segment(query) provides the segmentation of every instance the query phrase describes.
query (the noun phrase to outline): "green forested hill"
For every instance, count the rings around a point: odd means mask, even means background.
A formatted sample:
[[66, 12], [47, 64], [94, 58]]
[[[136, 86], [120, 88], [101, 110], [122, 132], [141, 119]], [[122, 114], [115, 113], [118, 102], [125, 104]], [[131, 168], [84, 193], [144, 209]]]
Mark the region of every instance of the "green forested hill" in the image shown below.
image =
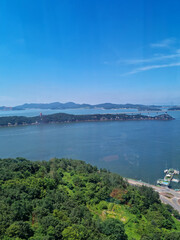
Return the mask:
[[0, 117], [0, 127], [12, 126], [29, 125], [45, 124], [56, 123], [70, 123], [79, 122], [106, 121], [127, 121], [132, 120], [130, 121], [139, 120], [169, 120], [174, 120], [174, 118], [167, 114], [162, 114], [152, 117], [154, 116], [149, 116], [138, 114], [132, 114], [134, 115], [126, 114], [93, 114], [77, 115], [62, 113], [58, 113], [54, 114], [39, 116], [32, 117], [18, 116], [10, 116]]
[[81, 161], [62, 159], [53, 159], [47, 162], [34, 162], [19, 158], [17, 159], [0, 159], [0, 239], [7, 240], [13, 239], [48, 240], [60, 239], [69, 240], [124, 240], [128, 239], [155, 240], [180, 240], [180, 229], [179, 214], [169, 206], [161, 204], [158, 194], [151, 189], [144, 186], [138, 188], [131, 186], [118, 175], [111, 173], [104, 169], [99, 169]]

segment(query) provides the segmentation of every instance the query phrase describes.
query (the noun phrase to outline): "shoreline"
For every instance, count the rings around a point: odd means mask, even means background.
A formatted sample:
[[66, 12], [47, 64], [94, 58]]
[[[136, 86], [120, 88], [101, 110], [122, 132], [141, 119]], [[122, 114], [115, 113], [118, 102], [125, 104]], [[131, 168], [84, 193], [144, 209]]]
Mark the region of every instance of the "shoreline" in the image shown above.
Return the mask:
[[137, 186], [145, 186], [153, 188], [155, 191], [159, 193], [159, 196], [162, 203], [171, 205], [172, 207], [180, 213], [180, 191], [176, 191], [172, 189], [166, 187], [158, 186], [146, 183], [142, 181], [128, 178], [124, 178], [130, 185]]
[[7, 127], [26, 126], [33, 125], [48, 124], [69, 123], [90, 122], [102, 122], [121, 121], [165, 121], [174, 120], [174, 118], [167, 114], [162, 114], [154, 116], [150, 116], [138, 114], [115, 114], [95, 114], [77, 115], [62, 113], [55, 113], [57, 114], [43, 115], [32, 117], [16, 116], [0, 117], [0, 127]]
[[77, 121], [71, 121], [57, 122], [41, 123], [36, 123], [26, 124], [10, 125], [6, 125], [4, 126], [0, 125], [0, 128], [5, 127], [11, 127], [26, 126], [36, 126], [44, 124], [44, 125], [48, 124], [46, 125], [53, 124], [62, 124], [66, 123], [69, 124], [74, 123], [72, 124], [77, 123], [81, 123], [96, 122], [116, 122], [131, 121], [169, 121], [169, 120], [153, 119], [130, 119], [125, 120], [119, 119], [121, 120], [93, 120]]

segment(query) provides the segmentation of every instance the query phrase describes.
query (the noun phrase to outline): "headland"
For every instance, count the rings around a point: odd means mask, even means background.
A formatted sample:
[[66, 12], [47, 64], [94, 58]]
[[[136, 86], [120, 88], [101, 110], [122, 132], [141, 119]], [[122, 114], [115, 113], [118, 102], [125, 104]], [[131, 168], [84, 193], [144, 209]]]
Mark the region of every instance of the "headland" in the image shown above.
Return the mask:
[[80, 115], [76, 115], [63, 113], [59, 113], [48, 115], [42, 115], [41, 112], [39, 116], [32, 117], [18, 116], [16, 116], [0, 117], [0, 127], [14, 126], [29, 125], [49, 124], [50, 123], [64, 123], [85, 122], [95, 122], [116, 121], [130, 121], [157, 120], [165, 121], [169, 120], [173, 120], [174, 118], [167, 114], [163, 114], [155, 116], [148, 116], [140, 114], [96, 114]]

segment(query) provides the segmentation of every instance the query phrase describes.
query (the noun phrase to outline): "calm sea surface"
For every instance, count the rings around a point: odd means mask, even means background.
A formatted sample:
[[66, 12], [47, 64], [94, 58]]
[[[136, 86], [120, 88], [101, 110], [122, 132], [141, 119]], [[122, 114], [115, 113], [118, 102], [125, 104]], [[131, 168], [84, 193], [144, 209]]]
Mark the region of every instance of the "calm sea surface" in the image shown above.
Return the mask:
[[[64, 157], [83, 160], [87, 162], [102, 168], [106, 168], [112, 171], [120, 174], [125, 177], [140, 179], [151, 183], [155, 183], [157, 179], [164, 176], [163, 169], [172, 167], [180, 170], [180, 112], [170, 112], [168, 113], [177, 119], [170, 121], [138, 121], [104, 122], [73, 123], [61, 124], [52, 124], [36, 126], [32, 126], [10, 127], [0, 128], [0, 158], [17, 157], [24, 157], [31, 160], [48, 160], [53, 157], [59, 158]], [[122, 112], [119, 110], [80, 109], [76, 110], [63, 110], [62, 112], [77, 114], [100, 113], [113, 113]], [[18, 115], [35, 116], [39, 114], [40, 110], [29, 110], [23, 111], [0, 112], [0, 116], [11, 115]], [[50, 114], [61, 111], [46, 110], [42, 110], [43, 114]], [[137, 110], [129, 110], [132, 112]]]

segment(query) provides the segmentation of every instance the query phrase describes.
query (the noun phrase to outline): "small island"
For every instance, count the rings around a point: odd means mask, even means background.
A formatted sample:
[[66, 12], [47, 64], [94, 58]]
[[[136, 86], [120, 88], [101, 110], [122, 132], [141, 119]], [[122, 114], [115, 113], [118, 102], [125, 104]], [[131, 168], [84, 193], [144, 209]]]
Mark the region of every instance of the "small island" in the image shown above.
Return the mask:
[[155, 116], [149, 116], [138, 114], [130, 114], [132, 115], [126, 114], [95, 114], [81, 115], [77, 115], [62, 113], [57, 113], [55, 114], [47, 115], [43, 115], [41, 114], [38, 116], [33, 117], [17, 116], [0, 117], [0, 126], [3, 127], [10, 126], [31, 125], [45, 124], [54, 123], [63, 123], [84, 122], [92, 122], [97, 121], [101, 122], [108, 121], [129, 121], [135, 120], [133, 121], [140, 120], [161, 120], [165, 121], [169, 120], [173, 120], [174, 118], [167, 114], [163, 114]]

